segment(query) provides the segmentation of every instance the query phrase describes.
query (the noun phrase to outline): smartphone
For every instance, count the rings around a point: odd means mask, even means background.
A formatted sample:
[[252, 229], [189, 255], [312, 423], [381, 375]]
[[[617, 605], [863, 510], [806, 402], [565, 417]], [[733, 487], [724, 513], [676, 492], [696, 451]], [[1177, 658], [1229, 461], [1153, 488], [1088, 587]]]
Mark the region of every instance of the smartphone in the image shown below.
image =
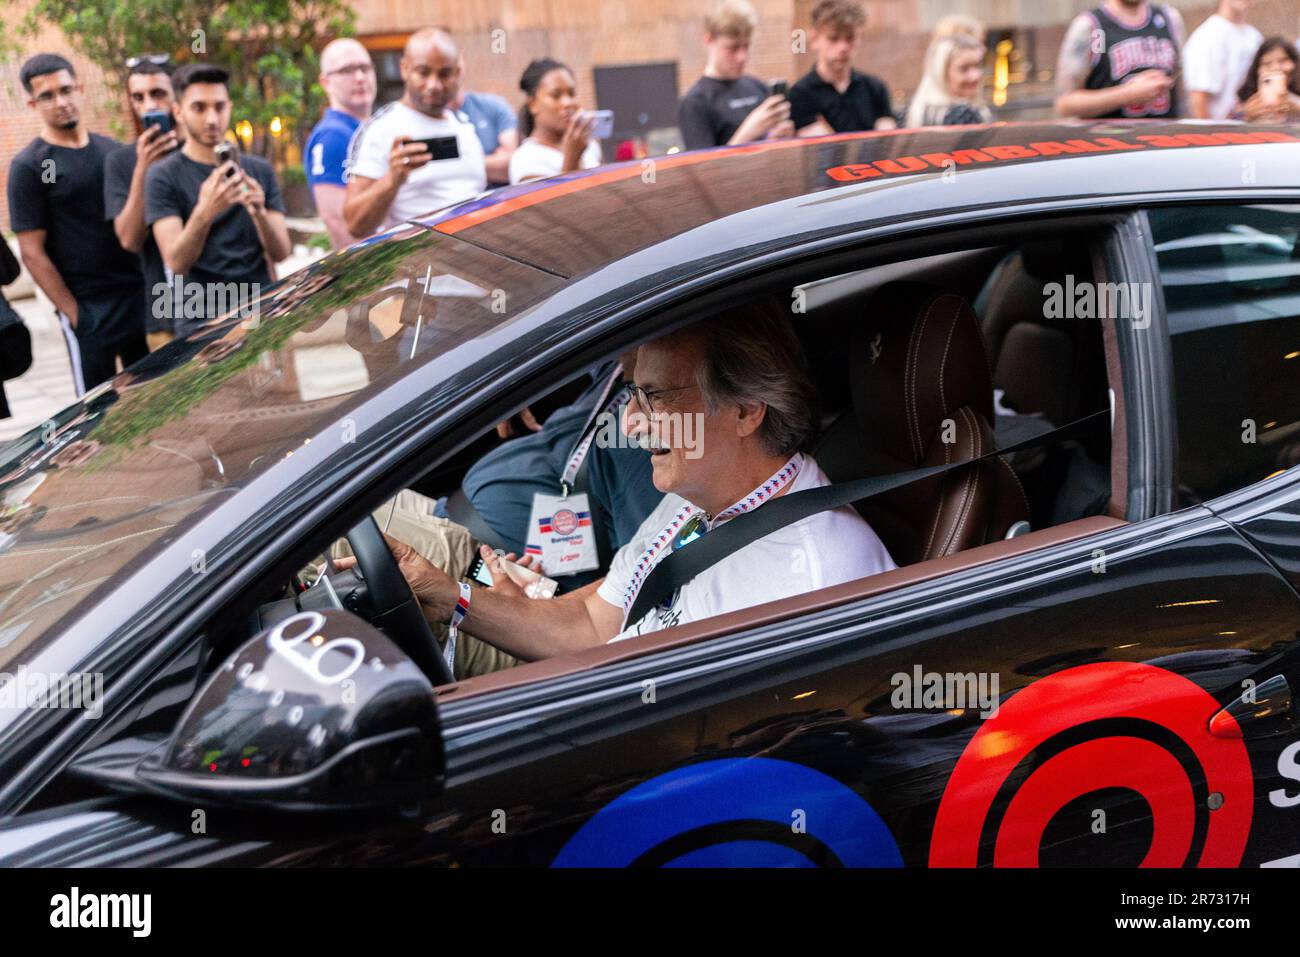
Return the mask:
[[789, 86], [787, 81], [783, 79], [777, 79], [770, 82], [771, 95], [779, 95], [788, 99], [788, 92]]
[[1265, 98], [1271, 101], [1280, 101], [1286, 98], [1286, 79], [1285, 74], [1278, 72], [1264, 74], [1259, 80], [1259, 91], [1264, 94]]
[[460, 156], [457, 137], [453, 135], [434, 137], [410, 140], [410, 142], [423, 144], [432, 156], [432, 160], [456, 159]]
[[[554, 597], [557, 587], [556, 581], [503, 558], [501, 562], [507, 574], [514, 582], [522, 587], [527, 597], [537, 599], [548, 599]], [[492, 574], [480, 556], [471, 565], [466, 577], [491, 588], [493, 581]]]
[[217, 161], [217, 165], [221, 166], [229, 162], [235, 163], [226, 172], [225, 177], [229, 178], [237, 175], [238, 171], [237, 148], [227, 140], [215, 147], [214, 152]]
[[593, 138], [598, 139], [606, 139], [613, 135], [613, 111], [609, 110], [596, 110], [590, 112], [588, 115], [595, 118], [596, 120], [592, 133]]
[[171, 114], [165, 111], [159, 110], [150, 110], [145, 113], [141, 119], [143, 127], [147, 129], [152, 126], [160, 127], [161, 135], [170, 132], [173, 128], [173, 122]]

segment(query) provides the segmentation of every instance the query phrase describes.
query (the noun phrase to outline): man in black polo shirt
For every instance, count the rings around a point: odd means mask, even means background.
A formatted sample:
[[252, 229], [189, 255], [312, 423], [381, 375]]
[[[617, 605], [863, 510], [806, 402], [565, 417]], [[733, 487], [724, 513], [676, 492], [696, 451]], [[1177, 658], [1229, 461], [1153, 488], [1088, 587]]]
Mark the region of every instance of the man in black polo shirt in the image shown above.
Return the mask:
[[799, 136], [822, 135], [834, 132], [895, 129], [897, 124], [893, 116], [887, 88], [878, 78], [852, 69], [853, 54], [866, 19], [863, 9], [853, 0], [821, 0], [813, 9], [811, 43], [817, 58], [816, 66], [790, 89], [791, 118]]
[[145, 217], [179, 292], [169, 310], [167, 300], [154, 300], [154, 311], [167, 313], [174, 321], [177, 335], [187, 335], [229, 309], [247, 310], [273, 280], [268, 263], [286, 258], [292, 252], [279, 187], [270, 164], [259, 157], [242, 154], [239, 161], [216, 165], [215, 148], [225, 140], [231, 109], [226, 69], [198, 62], [177, 68], [171, 79], [175, 95], [174, 115], [184, 129], [183, 146], [149, 170], [145, 184]]
[[38, 54], [22, 64], [19, 78], [42, 122], [42, 132], [13, 159], [7, 183], [11, 225], [18, 237], [22, 258], [33, 278], [57, 308], [69, 352], [77, 395], [114, 375], [119, 358], [124, 367], [147, 354], [144, 330], [145, 299], [138, 260], [122, 248], [103, 212], [103, 182], [106, 157], [120, 145], [113, 140], [88, 131], [79, 123], [83, 90], [69, 61], [54, 54]]
[[124, 145], [108, 156], [105, 166], [104, 193], [105, 215], [113, 224], [117, 237], [124, 248], [139, 255], [144, 278], [144, 289], [149, 307], [145, 319], [147, 340], [151, 352], [174, 338], [172, 320], [157, 315], [153, 307], [157, 289], [166, 294], [169, 281], [158, 245], [145, 222], [144, 207], [145, 177], [153, 165], [173, 152], [179, 145], [177, 127], [164, 133], [159, 126], [143, 126], [144, 114], [162, 111], [174, 126], [172, 115], [173, 98], [170, 71], [163, 65], [144, 59], [131, 68], [127, 78], [127, 89], [133, 111], [143, 130], [135, 142]]

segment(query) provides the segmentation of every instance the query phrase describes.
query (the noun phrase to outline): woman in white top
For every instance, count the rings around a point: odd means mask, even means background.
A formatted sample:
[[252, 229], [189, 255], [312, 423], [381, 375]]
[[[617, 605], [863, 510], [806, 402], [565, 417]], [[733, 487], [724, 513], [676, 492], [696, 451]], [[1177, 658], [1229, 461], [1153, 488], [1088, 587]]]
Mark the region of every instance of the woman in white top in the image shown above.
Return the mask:
[[600, 143], [591, 135], [597, 118], [581, 111], [576, 91], [576, 81], [571, 70], [560, 62], [547, 58], [532, 61], [524, 71], [519, 84], [527, 98], [519, 116], [519, 130], [524, 139], [512, 155], [509, 165], [509, 182], [513, 184], [597, 166], [603, 161]]
[[937, 29], [926, 55], [923, 78], [909, 105], [905, 118], [905, 127], [983, 124], [991, 121], [991, 113], [981, 100], [985, 50], [982, 26], [965, 18], [953, 17], [945, 19]]

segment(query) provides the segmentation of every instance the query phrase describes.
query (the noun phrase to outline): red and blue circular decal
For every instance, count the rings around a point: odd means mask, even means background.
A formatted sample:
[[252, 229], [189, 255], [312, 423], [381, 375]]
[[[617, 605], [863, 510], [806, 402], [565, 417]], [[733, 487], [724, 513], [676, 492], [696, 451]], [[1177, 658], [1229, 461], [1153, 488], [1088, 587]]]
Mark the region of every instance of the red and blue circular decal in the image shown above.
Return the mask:
[[855, 791], [826, 775], [798, 764], [767, 758], [731, 758], [702, 762], [659, 775], [627, 791], [595, 814], [563, 847], [552, 863], [557, 867], [614, 867], [637, 866], [696, 867], [900, 867], [903, 861], [896, 843], [882, 819]]
[[1188, 679], [1157, 667], [1137, 663], [1107, 662], [1071, 668], [1038, 680], [1007, 700], [970, 741], [949, 778], [936, 818], [929, 859], [930, 866], [1038, 866], [1043, 835], [1054, 815], [1072, 801], [1102, 789], [1121, 788], [1138, 793], [1151, 809], [1152, 837], [1141, 866], [1235, 867], [1240, 862], [1250, 830], [1253, 811], [1253, 780], [1247, 751], [1242, 740], [1210, 736], [1207, 723], [1221, 706], [1213, 696]]

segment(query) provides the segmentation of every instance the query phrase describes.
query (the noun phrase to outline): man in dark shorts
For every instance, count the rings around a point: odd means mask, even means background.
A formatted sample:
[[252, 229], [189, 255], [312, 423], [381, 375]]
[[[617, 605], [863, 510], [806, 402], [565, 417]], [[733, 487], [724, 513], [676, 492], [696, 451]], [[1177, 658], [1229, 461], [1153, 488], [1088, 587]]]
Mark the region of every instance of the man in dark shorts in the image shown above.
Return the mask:
[[103, 185], [106, 158], [121, 145], [109, 138], [89, 132], [81, 124], [80, 112], [84, 90], [68, 60], [53, 54], [37, 54], [21, 65], [20, 80], [42, 122], [42, 132], [13, 159], [7, 184], [11, 224], [18, 237], [21, 256], [33, 278], [57, 308], [69, 353], [77, 395], [114, 376], [119, 359], [124, 367], [147, 355], [144, 322], [146, 308], [141, 271], [136, 257], [124, 250], [104, 214]]

